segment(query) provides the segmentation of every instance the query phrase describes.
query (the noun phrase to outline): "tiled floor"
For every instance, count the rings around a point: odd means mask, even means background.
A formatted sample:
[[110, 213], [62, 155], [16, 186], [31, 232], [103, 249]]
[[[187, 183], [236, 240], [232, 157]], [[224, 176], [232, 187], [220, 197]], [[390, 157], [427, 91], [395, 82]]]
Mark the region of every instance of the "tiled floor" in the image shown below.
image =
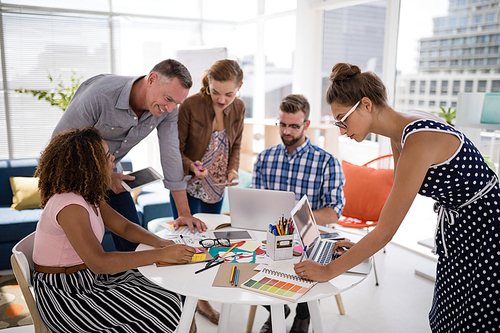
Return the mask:
[[[432, 271], [435, 264], [435, 260], [430, 253], [430, 249], [415, 244], [418, 240], [432, 237], [436, 220], [432, 208], [432, 202], [418, 196], [415, 204], [394, 239], [386, 248], [386, 253], [380, 252], [375, 255], [378, 275], [380, 285], [376, 287], [373, 273], [359, 285], [342, 294], [346, 314], [340, 316], [334, 297], [321, 300], [321, 309], [326, 332], [336, 332], [349, 333], [353, 332], [392, 333], [406, 332], [413, 333], [425, 333], [430, 332], [427, 316], [432, 301], [433, 283], [425, 278], [415, 274], [416, 269]], [[229, 324], [229, 333], [245, 332], [249, 306], [233, 306], [231, 310], [231, 316]], [[196, 313], [198, 332], [203, 333], [217, 332], [217, 326], [212, 324], [205, 318]], [[261, 326], [267, 318], [268, 314], [264, 308], [258, 307], [252, 332], [259, 332]], [[5, 333], [22, 333], [33, 332], [32, 325], [19, 328], [5, 329]], [[294, 315], [294, 307], [292, 304], [292, 313], [286, 321], [287, 330], [291, 327]], [[216, 309], [220, 309], [220, 303], [211, 303]], [[403, 242], [407, 247], [399, 246]]]

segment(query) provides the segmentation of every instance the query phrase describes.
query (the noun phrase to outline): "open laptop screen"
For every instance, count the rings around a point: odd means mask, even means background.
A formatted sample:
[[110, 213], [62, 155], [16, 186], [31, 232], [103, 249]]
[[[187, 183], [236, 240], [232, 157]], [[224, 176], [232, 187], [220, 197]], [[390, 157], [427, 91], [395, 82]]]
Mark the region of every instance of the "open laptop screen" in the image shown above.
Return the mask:
[[319, 238], [319, 233], [317, 229], [313, 214], [308, 201], [307, 197], [304, 195], [294, 208], [291, 213], [297, 232], [302, 242], [303, 246], [307, 246], [310, 250], [314, 242]]

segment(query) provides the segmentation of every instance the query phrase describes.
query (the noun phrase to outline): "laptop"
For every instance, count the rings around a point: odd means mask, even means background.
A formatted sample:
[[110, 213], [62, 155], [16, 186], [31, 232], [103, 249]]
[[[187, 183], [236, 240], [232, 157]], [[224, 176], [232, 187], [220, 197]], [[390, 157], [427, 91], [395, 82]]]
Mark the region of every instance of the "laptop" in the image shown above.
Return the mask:
[[263, 231], [269, 230], [269, 225], [278, 221], [283, 215], [287, 218], [290, 218], [290, 213], [295, 205], [295, 196], [294, 192], [234, 187], [228, 187], [228, 195], [231, 223], [231, 227]]
[[[300, 242], [303, 247], [307, 246], [306, 253], [307, 259], [315, 261], [323, 265], [327, 264], [334, 260], [333, 249], [336, 241], [321, 238], [313, 213], [306, 195], [304, 195], [291, 212], [291, 216], [294, 224], [295, 229], [299, 237]], [[347, 271], [350, 273], [369, 274], [371, 267], [371, 263], [369, 259]]]

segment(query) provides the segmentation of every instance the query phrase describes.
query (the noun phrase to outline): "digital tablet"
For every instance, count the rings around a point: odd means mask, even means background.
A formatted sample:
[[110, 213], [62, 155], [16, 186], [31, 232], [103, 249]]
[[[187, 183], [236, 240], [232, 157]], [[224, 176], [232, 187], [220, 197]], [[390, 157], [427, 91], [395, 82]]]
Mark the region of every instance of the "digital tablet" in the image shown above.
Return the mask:
[[123, 180], [122, 185], [127, 191], [131, 191], [161, 180], [163, 180], [163, 176], [161, 175], [155, 170], [151, 167], [146, 168], [127, 174], [135, 177], [135, 180]]
[[213, 233], [215, 238], [226, 238], [232, 240], [242, 240], [253, 239], [253, 237], [248, 230], [232, 230], [228, 231], [216, 230]]

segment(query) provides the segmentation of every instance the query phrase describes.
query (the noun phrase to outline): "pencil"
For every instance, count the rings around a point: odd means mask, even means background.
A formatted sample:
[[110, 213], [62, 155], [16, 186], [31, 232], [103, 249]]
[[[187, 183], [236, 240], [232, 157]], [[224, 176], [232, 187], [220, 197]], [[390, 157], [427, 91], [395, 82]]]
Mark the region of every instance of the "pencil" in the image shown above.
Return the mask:
[[237, 246], [237, 243], [235, 244], [220, 257], [223, 258], [223, 257]]
[[239, 272], [241, 271], [238, 269], [236, 270], [235, 285], [234, 283], [235, 287], [238, 285]]
[[230, 279], [230, 284], [233, 284], [234, 273], [236, 268], [236, 266], [233, 266]]

